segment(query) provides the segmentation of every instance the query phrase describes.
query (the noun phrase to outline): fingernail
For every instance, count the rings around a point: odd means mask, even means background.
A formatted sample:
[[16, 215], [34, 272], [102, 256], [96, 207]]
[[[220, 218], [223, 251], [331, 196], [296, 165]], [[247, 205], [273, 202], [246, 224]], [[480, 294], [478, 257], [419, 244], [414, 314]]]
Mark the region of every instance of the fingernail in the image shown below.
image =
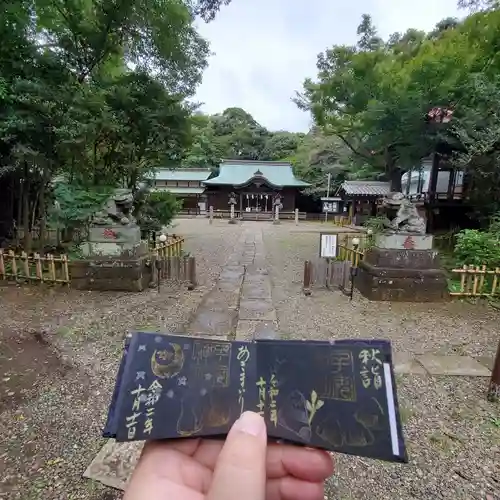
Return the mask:
[[259, 414], [252, 412], [247, 411], [243, 413], [240, 417], [235, 423], [234, 427], [238, 430], [242, 432], [246, 433], [250, 435], [257, 436], [261, 434], [265, 431], [265, 423], [263, 418]]

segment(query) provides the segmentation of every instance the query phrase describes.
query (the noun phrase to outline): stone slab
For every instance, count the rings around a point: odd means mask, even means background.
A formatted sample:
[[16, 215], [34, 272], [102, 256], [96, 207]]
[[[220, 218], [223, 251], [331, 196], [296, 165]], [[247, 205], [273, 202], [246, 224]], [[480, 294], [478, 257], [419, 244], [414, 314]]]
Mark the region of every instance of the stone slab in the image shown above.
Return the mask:
[[121, 490], [125, 490], [125, 488], [139, 459], [144, 443], [138, 442], [118, 443], [111, 439], [106, 442], [106, 443], [83, 474], [83, 477], [98, 481], [109, 487]]
[[245, 271], [244, 267], [235, 265], [236, 266], [225, 266], [222, 270], [219, 276], [219, 281], [237, 281], [242, 278]]
[[490, 370], [472, 358], [466, 356], [450, 355], [442, 356], [431, 354], [425, 354], [416, 357], [415, 359], [426, 369], [429, 374], [434, 376], [443, 375], [459, 376], [482, 377], [490, 377]]
[[251, 282], [256, 283], [263, 282], [269, 280], [269, 275], [268, 271], [264, 269], [251, 266], [252, 267], [247, 267], [247, 271], [245, 275], [245, 282]]
[[382, 268], [423, 270], [430, 269], [440, 269], [440, 264], [439, 253], [434, 250], [389, 249], [383, 249], [375, 247], [365, 253], [364, 262], [374, 266]]
[[394, 367], [395, 373], [400, 374], [425, 375], [427, 375], [427, 372], [420, 363], [415, 360], [414, 356], [408, 353], [400, 352], [395, 352], [393, 358]]
[[241, 297], [245, 299], [271, 299], [271, 287], [269, 282], [248, 282], [244, 281], [241, 292]]
[[240, 303], [239, 320], [255, 320], [276, 321], [277, 319], [275, 310], [272, 301], [268, 299], [241, 299]]
[[216, 285], [217, 289], [223, 292], [226, 292], [239, 293], [243, 280], [242, 276], [240, 279], [236, 280], [219, 280]]
[[236, 331], [236, 340], [247, 341], [251, 341], [255, 339], [279, 339], [278, 326], [277, 321], [247, 320], [239, 320]]
[[433, 235], [422, 235], [407, 233], [390, 233], [388, 234], [380, 234], [375, 236], [375, 246], [382, 249], [399, 249], [406, 250], [404, 249], [421, 250], [431, 250], [433, 247]]
[[222, 335], [226, 336], [232, 334], [235, 330], [237, 322], [237, 318], [238, 314], [236, 309], [232, 311], [228, 309], [224, 311], [219, 310], [213, 311], [206, 307], [202, 307], [195, 313], [195, 317], [188, 327], [188, 332], [191, 333], [203, 336], [215, 336]]
[[478, 356], [480, 357], [475, 357], [475, 360], [487, 368], [491, 371], [493, 370], [494, 362], [494, 357], [484, 356]]
[[126, 257], [130, 258], [143, 256], [147, 254], [148, 252], [147, 244], [142, 242], [136, 243], [122, 242], [124, 243], [117, 243], [112, 241], [110, 242], [86, 242], [81, 245], [82, 254], [86, 257], [91, 258]]
[[203, 302], [203, 306], [213, 311], [224, 311], [228, 309], [236, 309], [238, 305], [239, 297], [239, 289], [233, 290], [222, 290], [215, 288], [207, 295]]
[[446, 276], [442, 270], [435, 270], [382, 268], [374, 266], [362, 260], [359, 265], [357, 276], [355, 280], [355, 285], [362, 295], [370, 300], [377, 301], [422, 302], [441, 302], [450, 300]]

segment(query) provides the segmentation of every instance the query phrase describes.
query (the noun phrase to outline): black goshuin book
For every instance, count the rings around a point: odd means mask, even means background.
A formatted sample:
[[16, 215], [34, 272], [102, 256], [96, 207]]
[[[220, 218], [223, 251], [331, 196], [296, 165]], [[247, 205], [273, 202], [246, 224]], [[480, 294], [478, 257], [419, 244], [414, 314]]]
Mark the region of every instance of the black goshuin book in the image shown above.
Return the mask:
[[389, 341], [367, 340], [344, 340], [329, 342], [262, 340], [251, 342], [228, 341], [141, 332], [137, 332], [127, 339], [103, 435], [121, 441], [225, 436], [242, 412], [249, 410], [261, 413], [265, 419], [269, 438], [327, 450], [391, 461], [408, 462], [398, 408], [390, 345]]

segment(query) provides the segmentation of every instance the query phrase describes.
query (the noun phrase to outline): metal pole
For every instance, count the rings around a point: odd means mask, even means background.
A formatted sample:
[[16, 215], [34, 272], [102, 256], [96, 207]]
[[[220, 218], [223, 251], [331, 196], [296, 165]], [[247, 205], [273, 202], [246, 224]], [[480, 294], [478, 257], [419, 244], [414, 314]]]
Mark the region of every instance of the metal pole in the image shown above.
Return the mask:
[[[331, 173], [328, 173], [327, 179], [327, 198], [329, 198], [330, 194], [331, 177]], [[326, 210], [325, 213], [325, 222], [327, 222], [328, 218], [328, 210]]]
[[161, 263], [159, 258], [159, 254], [157, 252], [155, 263], [155, 265], [157, 273], [157, 291], [160, 292], [161, 282]]
[[500, 401], [500, 341], [499, 343], [492, 371], [491, 378], [489, 385], [487, 396], [488, 401], [496, 403]]

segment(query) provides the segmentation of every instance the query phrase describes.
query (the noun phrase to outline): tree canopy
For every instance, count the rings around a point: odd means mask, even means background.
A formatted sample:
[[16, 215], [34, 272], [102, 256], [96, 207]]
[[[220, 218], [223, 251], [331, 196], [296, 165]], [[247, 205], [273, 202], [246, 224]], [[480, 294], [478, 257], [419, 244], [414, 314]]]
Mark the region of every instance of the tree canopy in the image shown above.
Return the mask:
[[58, 175], [88, 188], [103, 186], [127, 186], [133, 189], [150, 169], [158, 165], [179, 164], [191, 140], [191, 106], [186, 99], [193, 95], [208, 61], [209, 45], [195, 29], [195, 15], [211, 21], [219, 8], [229, 1], [215, 0], [33, 0], [10, 0], [5, 3], [0, 21], [0, 176], [9, 176], [15, 188], [10, 204], [11, 217], [23, 222], [26, 234], [39, 215], [43, 227], [51, 182]]
[[[500, 67], [499, 46], [500, 11], [497, 2], [463, 2], [463, 7], [480, 9], [460, 21], [453, 18], [443, 19], [429, 34], [412, 29], [404, 33], [393, 33], [386, 42], [380, 38], [370, 16], [364, 14], [358, 29], [358, 42], [356, 46], [336, 45], [318, 55], [316, 79], [306, 78], [303, 90], [295, 99], [301, 108], [311, 112], [315, 122], [324, 135], [338, 138], [351, 152], [354, 163], [375, 175], [384, 174], [392, 180], [394, 189], [399, 189], [402, 172], [419, 165], [422, 158], [439, 149], [453, 152], [452, 161], [461, 164], [476, 186], [476, 194], [481, 190], [481, 198], [485, 200], [483, 188], [488, 185], [489, 211], [500, 207], [500, 194], [498, 186], [491, 183], [492, 178], [497, 180], [500, 124], [497, 118]], [[429, 114], [434, 107], [446, 110], [452, 118], [449, 123], [434, 124]]]

